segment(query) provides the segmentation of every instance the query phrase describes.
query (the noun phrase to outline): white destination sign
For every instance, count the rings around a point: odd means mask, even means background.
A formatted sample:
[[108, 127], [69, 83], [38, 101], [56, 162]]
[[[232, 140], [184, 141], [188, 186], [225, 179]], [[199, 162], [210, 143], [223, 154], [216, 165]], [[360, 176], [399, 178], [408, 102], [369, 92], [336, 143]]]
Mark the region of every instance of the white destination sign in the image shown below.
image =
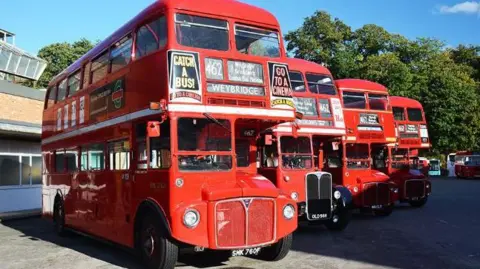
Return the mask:
[[228, 61], [228, 76], [229, 80], [239, 82], [245, 82], [250, 83], [263, 84], [264, 80], [263, 79], [263, 68], [261, 64], [259, 64], [237, 61]]
[[257, 96], [264, 96], [265, 94], [265, 89], [262, 87], [255, 87], [249, 86], [235, 85], [223, 84], [211, 83], [207, 83], [207, 92], [213, 93], [234, 94], [242, 95]]

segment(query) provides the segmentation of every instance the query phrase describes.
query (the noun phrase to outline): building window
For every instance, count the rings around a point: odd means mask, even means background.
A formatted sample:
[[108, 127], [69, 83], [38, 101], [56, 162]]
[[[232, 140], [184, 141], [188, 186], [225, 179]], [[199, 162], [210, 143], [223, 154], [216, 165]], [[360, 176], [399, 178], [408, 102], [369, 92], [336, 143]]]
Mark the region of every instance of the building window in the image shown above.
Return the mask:
[[10, 156], [6, 155], [8, 156], [0, 156], [0, 186], [18, 186], [20, 182], [20, 169], [19, 156]]
[[108, 146], [109, 152], [109, 158], [110, 170], [128, 170], [130, 167], [130, 152], [129, 141], [127, 140], [122, 140], [120, 141], [110, 142]]
[[167, 36], [167, 29], [166, 20], [163, 16], [158, 19], [139, 28], [137, 32], [136, 47], [136, 58], [138, 58], [149, 54], [164, 46], [166, 44]]
[[109, 56], [108, 51], [106, 51], [94, 60], [92, 62], [91, 67], [91, 71], [92, 83], [94, 83], [98, 81], [106, 76], [108, 72]]
[[75, 94], [80, 88], [81, 72], [80, 70], [76, 72], [75, 71], [74, 75], [70, 76], [68, 80], [68, 96], [73, 96], [71, 95]]
[[67, 79], [65, 79], [61, 81], [58, 87], [58, 89], [57, 102], [65, 100], [66, 95], [67, 91]]
[[111, 71], [114, 72], [129, 64], [131, 60], [132, 48], [132, 39], [130, 35], [117, 42], [112, 48], [111, 53], [111, 64], [112, 66]]
[[104, 153], [104, 145], [102, 144], [94, 144], [89, 146], [88, 151], [88, 160], [89, 170], [97, 171], [104, 170], [105, 166]]
[[65, 156], [63, 155], [65, 155], [64, 151], [56, 151], [55, 154], [55, 172], [59, 173], [63, 173], [65, 170], [65, 164], [64, 160]]

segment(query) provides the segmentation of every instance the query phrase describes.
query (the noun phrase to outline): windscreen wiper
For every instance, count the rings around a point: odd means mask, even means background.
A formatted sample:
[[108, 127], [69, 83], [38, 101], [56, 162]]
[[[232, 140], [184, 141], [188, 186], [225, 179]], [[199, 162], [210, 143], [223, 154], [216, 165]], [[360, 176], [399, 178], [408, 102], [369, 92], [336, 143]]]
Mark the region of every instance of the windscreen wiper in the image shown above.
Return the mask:
[[226, 130], [230, 133], [231, 133], [231, 129], [228, 127], [224, 125], [216, 119], [211, 115], [208, 113], [203, 113], [204, 116], [209, 120], [218, 125]]

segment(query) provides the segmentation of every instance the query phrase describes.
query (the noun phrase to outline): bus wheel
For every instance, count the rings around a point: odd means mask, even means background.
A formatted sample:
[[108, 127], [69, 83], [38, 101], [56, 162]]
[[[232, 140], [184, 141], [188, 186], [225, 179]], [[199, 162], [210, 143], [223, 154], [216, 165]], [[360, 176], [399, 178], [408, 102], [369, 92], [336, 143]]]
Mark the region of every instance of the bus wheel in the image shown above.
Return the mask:
[[385, 217], [391, 215], [392, 211], [393, 212], [394, 204], [387, 206], [381, 209], [374, 209], [373, 212], [374, 215], [377, 216]]
[[293, 234], [289, 234], [289, 235], [281, 239], [276, 243], [271, 246], [262, 249], [257, 257], [259, 259], [267, 261], [277, 261], [281, 260], [286, 257], [286, 256], [291, 248], [293, 241]]
[[137, 245], [137, 247], [143, 262], [149, 269], [172, 269], [174, 268], [178, 258], [178, 247], [165, 236], [160, 223], [157, 218], [150, 216], [145, 216], [141, 223]]
[[351, 213], [349, 210], [345, 210], [334, 216], [327, 222], [326, 221], [325, 225], [329, 230], [334, 231], [343, 231], [348, 225], [350, 221], [351, 217]]
[[409, 201], [409, 203], [412, 207], [416, 207], [418, 208], [422, 207], [426, 204], [428, 200], [428, 196], [425, 197], [416, 201]]
[[64, 236], [66, 235], [65, 226], [65, 215], [64, 204], [62, 200], [61, 199], [57, 199], [55, 200], [54, 209], [54, 217], [53, 215], [54, 226], [55, 232], [60, 236]]

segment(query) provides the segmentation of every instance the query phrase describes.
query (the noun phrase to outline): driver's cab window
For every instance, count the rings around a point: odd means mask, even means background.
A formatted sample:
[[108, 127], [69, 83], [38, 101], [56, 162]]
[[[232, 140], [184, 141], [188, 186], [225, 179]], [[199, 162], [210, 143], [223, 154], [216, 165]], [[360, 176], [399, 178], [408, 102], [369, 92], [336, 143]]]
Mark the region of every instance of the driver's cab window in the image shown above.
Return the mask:
[[275, 136], [272, 136], [272, 139], [270, 145], [266, 145], [265, 140], [266, 140], [265, 136], [262, 136], [262, 138], [260, 142], [261, 158], [261, 167], [266, 168], [274, 168], [278, 167], [278, 151], [277, 142]]
[[373, 145], [372, 150], [373, 166], [375, 169], [379, 169], [386, 168], [387, 166], [388, 152], [386, 147], [374, 147]]
[[324, 159], [324, 167], [327, 168], [338, 168], [342, 167], [343, 148], [341, 143], [337, 141], [330, 141], [323, 143]]
[[170, 137], [170, 123], [168, 120], [160, 124], [160, 137], [153, 137], [149, 138], [149, 153], [150, 157], [148, 161], [147, 148], [147, 122], [143, 122], [136, 125], [137, 165], [137, 169], [146, 169], [148, 165], [148, 167], [152, 169], [166, 169], [170, 168], [171, 164]]

